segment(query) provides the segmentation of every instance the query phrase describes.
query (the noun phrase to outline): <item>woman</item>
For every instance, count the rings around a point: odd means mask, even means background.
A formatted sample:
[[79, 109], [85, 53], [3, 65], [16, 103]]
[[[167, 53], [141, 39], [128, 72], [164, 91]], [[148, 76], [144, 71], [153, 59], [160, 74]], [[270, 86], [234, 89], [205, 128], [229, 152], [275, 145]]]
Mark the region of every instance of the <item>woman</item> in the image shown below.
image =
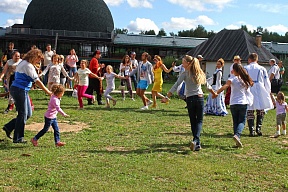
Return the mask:
[[148, 99], [145, 95], [145, 92], [150, 84], [152, 84], [154, 80], [153, 67], [149, 60], [151, 57], [147, 52], [143, 52], [141, 56], [141, 60], [142, 60], [139, 64], [137, 68], [133, 70], [130, 74], [130, 76], [133, 76], [136, 72], [137, 74], [137, 85], [136, 94], [141, 98], [144, 105], [144, 106], [139, 109], [144, 110], [148, 110], [148, 106], [152, 104], [152, 101]]
[[[220, 116], [224, 116], [228, 114], [228, 112], [227, 112], [224, 100], [225, 99], [223, 93], [220, 93], [220, 94], [217, 98], [213, 99], [212, 96], [212, 94], [209, 94], [206, 104], [204, 108], [204, 113], [206, 114]], [[222, 73], [223, 75], [222, 69], [224, 66], [224, 61], [221, 57], [217, 62], [216, 65], [216, 69], [214, 73], [213, 74], [213, 79], [212, 88], [214, 91], [219, 89], [221, 87]]]
[[243, 146], [240, 140], [240, 137], [245, 126], [245, 123], [247, 114], [247, 110], [248, 104], [252, 106], [253, 100], [253, 96], [251, 92], [250, 91], [250, 87], [252, 87], [254, 83], [250, 76], [248, 75], [247, 71], [243, 68], [241, 64], [234, 63], [233, 68], [233, 72], [234, 76], [228, 79], [228, 80], [225, 85], [218, 89], [216, 95], [212, 96], [214, 98], [224, 90], [231, 86], [230, 108], [232, 116], [233, 122], [233, 130], [234, 134], [233, 139], [238, 147], [243, 147]]
[[[14, 75], [16, 68], [16, 66], [23, 60], [21, 59], [20, 58], [20, 54], [18, 51], [14, 51], [12, 57], [12, 59], [8, 60], [5, 66], [4, 67], [3, 71], [0, 77], [0, 79], [1, 81], [5, 74], [6, 78], [6, 83], [8, 86], [8, 91], [11, 85], [14, 80], [15, 76]], [[8, 105], [4, 112], [4, 114], [7, 114], [8, 112], [13, 110], [14, 106], [14, 100], [10, 93], [9, 95], [8, 104]]]
[[159, 92], [162, 92], [162, 88], [163, 82], [162, 73], [163, 69], [166, 73], [170, 73], [173, 69], [173, 67], [172, 67], [168, 70], [165, 65], [166, 64], [163, 64], [161, 57], [157, 55], [155, 55], [153, 61], [154, 59], [155, 64], [153, 67], [154, 78], [154, 82], [152, 90], [152, 93], [153, 105], [150, 107], [155, 108], [156, 108], [157, 104], [156, 103], [157, 96], [162, 99], [165, 97]]
[[[76, 63], [80, 60], [78, 60], [78, 56], [76, 54], [75, 49], [71, 49], [70, 52], [70, 56], [69, 54], [66, 58], [66, 62], [69, 67], [69, 76], [71, 77], [75, 76], [74, 75], [77, 71], [77, 67]], [[69, 88], [72, 89], [72, 82], [70, 79], [69, 84]]]
[[204, 97], [201, 85], [205, 85], [212, 94], [215, 95], [214, 91], [213, 91], [211, 86], [206, 82], [206, 75], [202, 70], [199, 63], [198, 59], [188, 55], [186, 55], [182, 60], [182, 64], [185, 70], [179, 77], [176, 82], [169, 91], [166, 98], [162, 99], [162, 102], [167, 102], [170, 97], [172, 96], [173, 92], [176, 92], [178, 86], [184, 81], [186, 86], [186, 100], [189, 117], [190, 118], [191, 130], [193, 135], [193, 139], [191, 142], [190, 149], [193, 151], [198, 151], [201, 149], [200, 138], [200, 134], [202, 129], [203, 115], [204, 101]]
[[32, 113], [29, 97], [28, 93], [31, 87], [33, 82], [35, 82], [37, 86], [41, 88], [46, 94], [50, 95], [52, 94], [44, 85], [39, 78], [37, 72], [36, 74], [35, 65], [43, 60], [43, 55], [40, 49], [35, 49], [29, 51], [25, 56], [21, 62], [17, 65], [15, 73], [15, 79], [12, 84], [10, 88], [10, 94], [14, 99], [16, 107], [18, 113], [17, 117], [11, 120], [11, 121], [4, 125], [3, 129], [6, 133], [7, 137], [11, 138], [10, 134], [14, 129], [13, 143], [25, 143], [28, 142], [24, 140], [24, 128], [27, 120], [31, 117]]
[[121, 76], [128, 77], [129, 78], [121, 79], [121, 89], [122, 99], [125, 100], [125, 92], [124, 94], [125, 84], [127, 87], [128, 92], [129, 90], [130, 98], [134, 101], [132, 89], [131, 76], [130, 78], [129, 74], [132, 70], [132, 64], [131, 64], [129, 55], [125, 55], [122, 59], [122, 61], [120, 65], [120, 69], [119, 70], [121, 74]]

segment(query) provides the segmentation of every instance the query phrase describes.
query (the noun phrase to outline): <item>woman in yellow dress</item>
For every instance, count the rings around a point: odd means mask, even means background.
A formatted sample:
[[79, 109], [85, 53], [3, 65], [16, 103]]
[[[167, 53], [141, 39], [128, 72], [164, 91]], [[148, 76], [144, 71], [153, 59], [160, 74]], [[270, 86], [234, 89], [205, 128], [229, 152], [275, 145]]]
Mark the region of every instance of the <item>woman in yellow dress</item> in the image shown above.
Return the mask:
[[157, 104], [156, 103], [157, 96], [161, 98], [161, 99], [166, 98], [159, 92], [162, 92], [163, 79], [162, 76], [162, 71], [164, 71], [167, 73], [171, 72], [173, 69], [173, 67], [172, 67], [168, 70], [165, 65], [165, 63], [164, 65], [161, 58], [159, 55], [155, 55], [153, 60], [155, 63], [155, 65], [153, 67], [154, 78], [154, 82], [152, 90], [152, 95], [153, 103], [152, 108], [156, 108]]

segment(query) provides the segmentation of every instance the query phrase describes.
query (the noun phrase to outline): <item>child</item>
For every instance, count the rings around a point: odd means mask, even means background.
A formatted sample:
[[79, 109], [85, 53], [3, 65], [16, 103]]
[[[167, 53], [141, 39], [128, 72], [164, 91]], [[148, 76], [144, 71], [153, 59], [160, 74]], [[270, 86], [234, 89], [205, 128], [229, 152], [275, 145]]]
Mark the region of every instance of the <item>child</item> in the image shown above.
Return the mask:
[[96, 102], [95, 101], [95, 96], [91, 95], [85, 93], [88, 87], [89, 83], [89, 75], [90, 75], [96, 78], [100, 78], [95, 74], [93, 73], [87, 68], [88, 62], [87, 60], [81, 60], [80, 65], [81, 68], [76, 72], [74, 76], [76, 84], [78, 84], [77, 89], [77, 93], [79, 105], [79, 108], [77, 109], [83, 109], [83, 102], [82, 97], [89, 98], [87, 99], [92, 99], [92, 103]]
[[287, 110], [288, 112], [288, 107], [286, 102], [285, 101], [285, 97], [283, 92], [278, 92], [277, 96], [276, 101], [274, 99], [273, 103], [276, 108], [276, 120], [277, 126], [275, 135], [270, 137], [276, 138], [280, 136], [280, 130], [282, 124], [282, 134], [285, 135], [286, 135], [286, 121], [285, 123], [286, 115]]
[[106, 78], [106, 82], [107, 84], [106, 89], [104, 93], [104, 96], [106, 100], [106, 108], [110, 108], [110, 104], [109, 100], [111, 99], [113, 102], [113, 106], [117, 105], [116, 104], [116, 100], [109, 95], [115, 88], [115, 77], [121, 79], [125, 79], [129, 76], [125, 77], [123, 77], [118, 75], [113, 72], [113, 69], [111, 65], [108, 65], [106, 68], [106, 72], [102, 78], [102, 79]]
[[127, 89], [129, 92], [131, 99], [134, 101], [132, 88], [131, 79], [129, 75], [129, 74], [132, 70], [132, 64], [131, 64], [129, 55], [125, 55], [122, 59], [122, 61], [120, 65], [120, 69], [119, 69], [121, 76], [125, 76], [124, 77], [128, 76], [128, 78], [122, 79], [121, 82], [121, 89], [122, 99], [125, 100], [125, 92], [124, 94], [125, 84], [127, 87]]
[[242, 132], [245, 126], [245, 123], [247, 114], [247, 110], [248, 104], [251, 105], [253, 104], [253, 96], [250, 91], [250, 87], [254, 85], [253, 81], [241, 64], [235, 63], [234, 62], [233, 69], [233, 73], [235, 76], [230, 77], [227, 81], [225, 85], [224, 85], [217, 91], [216, 96], [212, 96], [212, 98], [216, 98], [221, 92], [231, 86], [230, 106], [230, 110], [232, 115], [233, 123], [233, 128], [234, 134], [233, 139], [238, 147], [243, 147], [242, 142], [241, 144], [240, 137]]
[[45, 122], [43, 129], [33, 138], [32, 137], [31, 141], [34, 146], [38, 146], [38, 139], [42, 137], [49, 129], [51, 125], [54, 130], [54, 138], [56, 147], [60, 147], [65, 145], [65, 143], [60, 141], [60, 135], [57, 120], [57, 113], [59, 112], [65, 117], [69, 117], [60, 107], [60, 101], [63, 95], [64, 95], [65, 89], [62, 84], [53, 84], [51, 87], [51, 92], [53, 93], [48, 104], [48, 108], [44, 116]]
[[39, 74], [39, 77], [46, 74], [48, 71], [49, 69], [48, 82], [48, 89], [50, 90], [52, 85], [55, 83], [58, 84], [60, 83], [60, 75], [61, 71], [64, 75], [65, 76], [69, 78], [67, 79], [73, 80], [73, 78], [70, 78], [67, 73], [63, 66], [59, 64], [59, 56], [58, 54], [54, 54], [52, 57], [52, 63], [49, 64], [41, 74]]

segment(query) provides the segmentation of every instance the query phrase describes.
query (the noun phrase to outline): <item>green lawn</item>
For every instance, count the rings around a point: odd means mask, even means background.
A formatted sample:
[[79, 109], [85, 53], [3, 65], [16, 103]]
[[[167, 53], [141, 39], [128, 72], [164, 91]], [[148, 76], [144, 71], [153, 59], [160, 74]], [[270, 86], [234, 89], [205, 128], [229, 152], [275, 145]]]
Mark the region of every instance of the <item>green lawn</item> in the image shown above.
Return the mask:
[[[76, 133], [61, 133], [61, 140], [67, 143], [63, 148], [55, 148], [53, 141], [53, 133], [49, 132], [40, 139], [38, 147], [33, 147], [31, 143], [25, 144], [14, 144], [6, 138], [4, 132], [0, 130], [0, 139], [4, 139], [0, 144], [0, 171], [0, 191], [114, 191], [204, 191], [288, 191], [287, 171], [288, 138], [283, 136], [276, 139], [268, 138], [275, 133], [275, 110], [269, 111], [264, 120], [263, 131], [263, 137], [248, 137], [248, 131], [246, 127], [241, 138], [244, 148], [240, 149], [234, 148], [235, 144], [232, 139], [232, 120], [230, 114], [224, 117], [204, 116], [203, 131], [201, 138], [203, 150], [196, 152], [191, 152], [189, 148], [191, 138], [190, 124], [184, 102], [174, 97], [168, 105], [159, 103], [157, 109], [142, 111], [138, 110], [142, 105], [141, 99], [137, 97], [135, 102], [128, 99], [122, 101], [120, 95], [117, 95], [118, 102], [116, 106], [110, 109], [106, 109], [102, 106], [85, 106], [85, 110], [77, 111], [78, 103], [75, 98], [64, 96], [61, 102], [62, 109], [72, 117], [65, 118], [58, 114], [58, 121], [68, 121], [72, 124], [76, 122], [85, 122], [88, 126], [83, 131]], [[28, 120], [28, 124], [35, 122], [43, 122], [43, 116], [46, 110], [49, 99], [43, 92], [31, 90], [30, 94], [35, 105], [35, 110], [32, 118]], [[15, 116], [16, 112], [11, 112], [0, 119], [1, 125], [3, 125]], [[37, 132], [25, 131], [26, 141], [34, 136]], [[4, 109], [7, 104], [6, 100], [0, 99], [0, 109]], [[164, 85], [165, 94], [172, 84]]]

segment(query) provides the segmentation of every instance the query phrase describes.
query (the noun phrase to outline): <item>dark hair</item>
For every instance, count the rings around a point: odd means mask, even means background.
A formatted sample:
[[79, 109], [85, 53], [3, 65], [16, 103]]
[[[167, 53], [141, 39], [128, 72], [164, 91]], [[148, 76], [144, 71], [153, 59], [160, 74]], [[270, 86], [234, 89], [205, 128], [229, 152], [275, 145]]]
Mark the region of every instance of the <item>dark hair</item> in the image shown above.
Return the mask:
[[[124, 55], [122, 59], [122, 63], [125, 64], [126, 64], [126, 59], [125, 61], [126, 57], [128, 57], [130, 62], [130, 58], [129, 55]], [[128, 61], [128, 63], [129, 63], [129, 62]]]
[[141, 53], [145, 55], [147, 60], [151, 60], [151, 55], [150, 57], [149, 53], [145, 52]]
[[241, 78], [246, 86], [249, 87], [249, 86], [253, 86], [254, 82], [253, 81], [247, 72], [243, 67], [241, 64], [235, 63], [233, 65], [233, 70], [237, 73], [238, 73]]
[[254, 62], [258, 60], [258, 55], [255, 53], [251, 53], [250, 55], [249, 53], [248, 59], [252, 60]]

